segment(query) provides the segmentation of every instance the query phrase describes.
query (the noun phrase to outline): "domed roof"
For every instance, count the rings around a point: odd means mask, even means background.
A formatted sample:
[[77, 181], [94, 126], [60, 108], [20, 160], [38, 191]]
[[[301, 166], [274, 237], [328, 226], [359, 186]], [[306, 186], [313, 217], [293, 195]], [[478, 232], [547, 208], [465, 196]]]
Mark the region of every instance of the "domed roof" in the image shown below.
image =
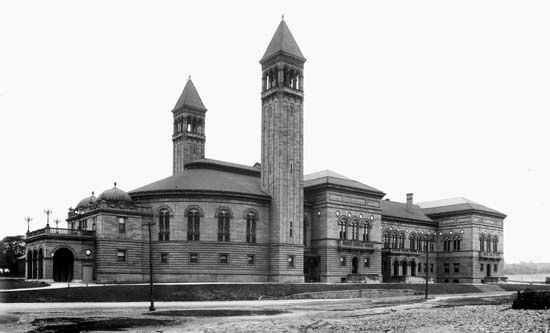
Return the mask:
[[96, 199], [99, 201], [103, 200], [113, 202], [125, 202], [132, 203], [132, 199], [129, 194], [122, 190], [116, 187], [116, 181], [113, 188], [107, 190], [100, 194], [98, 198]]
[[97, 199], [95, 196], [93, 191], [92, 190], [92, 195], [83, 199], [77, 204], [76, 209], [77, 210], [79, 210], [83, 208], [87, 208], [94, 203]]

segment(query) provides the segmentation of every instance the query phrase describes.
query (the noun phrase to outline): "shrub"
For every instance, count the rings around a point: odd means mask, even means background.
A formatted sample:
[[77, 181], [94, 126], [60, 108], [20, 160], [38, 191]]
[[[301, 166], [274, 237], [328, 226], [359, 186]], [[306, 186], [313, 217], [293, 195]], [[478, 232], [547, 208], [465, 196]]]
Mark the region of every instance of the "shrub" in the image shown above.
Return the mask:
[[517, 296], [512, 305], [512, 309], [550, 309], [550, 291], [546, 290], [534, 290], [528, 289], [523, 292], [518, 291]]

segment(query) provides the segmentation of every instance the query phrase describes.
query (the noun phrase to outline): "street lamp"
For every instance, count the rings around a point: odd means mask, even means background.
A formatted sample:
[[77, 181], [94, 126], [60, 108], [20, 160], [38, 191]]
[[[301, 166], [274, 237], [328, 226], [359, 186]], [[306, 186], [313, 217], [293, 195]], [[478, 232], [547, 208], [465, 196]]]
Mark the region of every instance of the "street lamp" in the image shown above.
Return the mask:
[[52, 212], [52, 210], [50, 209], [45, 209], [44, 212], [47, 216], [47, 223], [46, 227], [49, 228], [49, 217]]
[[26, 221], [27, 221], [28, 227], [27, 233], [31, 232], [30, 231], [30, 221], [31, 221], [34, 219], [30, 217], [27, 217], [23, 219]]
[[151, 226], [154, 225], [152, 218], [143, 223], [148, 226], [149, 242], [149, 262], [150, 284], [150, 294], [149, 292], [150, 300], [150, 304], [149, 311], [155, 311], [153, 293], [153, 268], [152, 247], [152, 241]]
[[56, 234], [58, 231], [58, 223], [60, 222], [59, 218], [57, 218], [53, 221], [56, 223]]

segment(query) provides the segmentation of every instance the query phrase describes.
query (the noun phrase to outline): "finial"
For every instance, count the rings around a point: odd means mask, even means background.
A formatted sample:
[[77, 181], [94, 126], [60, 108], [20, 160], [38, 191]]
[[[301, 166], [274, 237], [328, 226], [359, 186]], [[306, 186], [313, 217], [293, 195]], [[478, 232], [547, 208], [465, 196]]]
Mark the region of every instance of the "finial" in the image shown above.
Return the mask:
[[282, 19], [284, 22], [284, 12], [282, 15]]
[[188, 80], [191, 80], [191, 75], [189, 73], [188, 78]]
[[116, 180], [114, 183], [114, 188], [116, 188], [117, 184]]
[[90, 192], [92, 193], [92, 198], [95, 194], [94, 191]]

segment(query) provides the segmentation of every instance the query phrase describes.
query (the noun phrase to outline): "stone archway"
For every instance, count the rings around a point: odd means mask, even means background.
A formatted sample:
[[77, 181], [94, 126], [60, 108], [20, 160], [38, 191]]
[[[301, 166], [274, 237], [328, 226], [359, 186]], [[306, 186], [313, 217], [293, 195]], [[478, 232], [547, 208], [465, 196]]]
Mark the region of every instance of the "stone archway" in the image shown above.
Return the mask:
[[53, 278], [55, 282], [69, 282], [73, 279], [74, 259], [73, 253], [69, 249], [65, 248], [61, 248], [56, 250], [53, 257]]
[[38, 279], [44, 279], [44, 269], [43, 265], [44, 259], [44, 253], [42, 248], [40, 248], [38, 254]]
[[32, 279], [32, 271], [33, 257], [32, 252], [30, 249], [27, 253], [27, 259], [26, 257], [27, 263], [27, 279]]
[[354, 274], [358, 274], [359, 261], [357, 257], [354, 256], [352, 259], [352, 264], [351, 273]]

